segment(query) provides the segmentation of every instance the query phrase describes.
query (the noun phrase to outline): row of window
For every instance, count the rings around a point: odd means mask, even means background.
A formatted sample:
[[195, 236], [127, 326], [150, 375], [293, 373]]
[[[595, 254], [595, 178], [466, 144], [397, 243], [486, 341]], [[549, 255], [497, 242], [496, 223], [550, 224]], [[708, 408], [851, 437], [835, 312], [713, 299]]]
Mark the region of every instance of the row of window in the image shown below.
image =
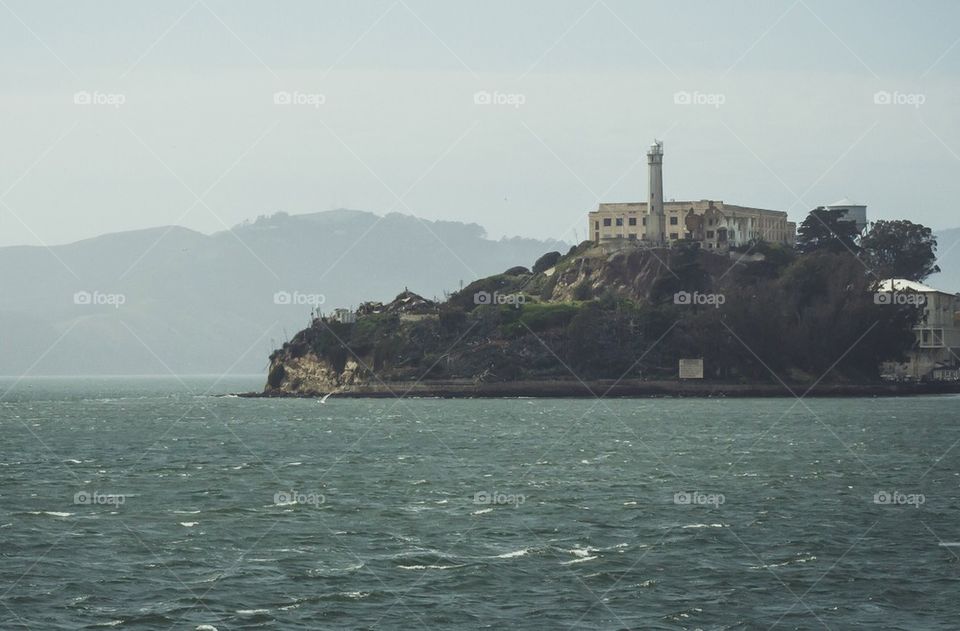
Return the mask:
[[[608, 218], [603, 218], [603, 223], [604, 227], [609, 227], [612, 225], [623, 226], [623, 218], [619, 217], [614, 219]], [[672, 215], [669, 219], [669, 223], [674, 226], [679, 225], [678, 217]], [[637, 218], [634, 217], [627, 218], [629, 226], [637, 226]], [[642, 225], [647, 226], [647, 219], [645, 216], [642, 220]], [[595, 229], [599, 229], [600, 225], [599, 221], [595, 221]]]
[[[638, 236], [637, 233], [628, 233], [626, 236], [629, 240], [637, 240]], [[679, 240], [679, 233], [670, 233], [669, 238], [671, 240]], [[594, 241], [599, 242], [600, 238], [600, 233], [596, 232], [594, 236]], [[708, 249], [715, 249], [714, 243], [706, 243]], [[619, 238], [623, 238], [625, 236], [621, 234], [616, 236]], [[686, 238], [691, 238], [691, 234], [687, 233]], [[718, 244], [717, 249], [718, 249], [722, 246]]]

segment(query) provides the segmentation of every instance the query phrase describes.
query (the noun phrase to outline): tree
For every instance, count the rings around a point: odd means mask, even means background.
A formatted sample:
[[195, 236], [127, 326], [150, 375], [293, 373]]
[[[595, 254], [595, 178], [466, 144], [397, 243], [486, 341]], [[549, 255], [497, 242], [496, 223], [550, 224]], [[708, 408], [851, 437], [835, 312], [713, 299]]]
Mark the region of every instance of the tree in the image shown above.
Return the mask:
[[881, 220], [872, 224], [869, 233], [862, 239], [863, 257], [868, 267], [882, 279], [889, 278], [903, 278], [915, 281], [920, 281], [941, 270], [936, 264], [936, 255], [937, 241], [930, 228], [905, 220], [888, 221]]
[[797, 240], [797, 248], [802, 253], [808, 253], [820, 250], [824, 250], [832, 252], [860, 252], [857, 243], [859, 235], [856, 223], [843, 218], [844, 213], [843, 209], [830, 209], [823, 207], [818, 207], [810, 212], [799, 228]]
[[560, 260], [561, 256], [560, 252], [556, 251], [552, 251], [545, 254], [538, 258], [534, 264], [532, 270], [535, 274], [543, 272], [552, 267]]

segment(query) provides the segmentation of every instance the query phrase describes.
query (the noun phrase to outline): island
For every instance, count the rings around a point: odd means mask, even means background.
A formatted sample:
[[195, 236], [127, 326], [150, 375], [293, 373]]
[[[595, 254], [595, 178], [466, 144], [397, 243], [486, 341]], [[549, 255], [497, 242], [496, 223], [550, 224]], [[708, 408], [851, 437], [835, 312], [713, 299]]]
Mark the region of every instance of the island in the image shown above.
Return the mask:
[[[909, 263], [920, 276], [933, 268], [929, 257], [905, 263], [905, 253], [917, 250], [907, 222], [877, 222], [870, 235], [854, 238], [839, 215], [823, 208], [813, 211], [802, 227], [797, 246], [760, 240], [712, 252], [690, 238], [657, 248], [644, 240], [616, 239], [583, 242], [565, 253], [547, 252], [529, 268], [520, 266], [478, 280], [438, 301], [405, 290], [389, 303], [366, 302], [354, 310], [339, 309], [330, 314], [315, 314], [310, 325], [272, 353], [266, 387], [251, 396], [458, 397], [766, 396], [868, 396], [959, 392], [957, 380], [897, 377], [897, 368], [916, 362], [921, 351], [918, 336], [929, 313], [921, 284], [906, 279], [904, 287], [879, 279], [873, 270], [896, 273]], [[700, 369], [692, 374], [680, 374], [682, 360]], [[936, 244], [921, 230], [921, 239], [932, 255]], [[960, 298], [947, 306], [960, 318]]]

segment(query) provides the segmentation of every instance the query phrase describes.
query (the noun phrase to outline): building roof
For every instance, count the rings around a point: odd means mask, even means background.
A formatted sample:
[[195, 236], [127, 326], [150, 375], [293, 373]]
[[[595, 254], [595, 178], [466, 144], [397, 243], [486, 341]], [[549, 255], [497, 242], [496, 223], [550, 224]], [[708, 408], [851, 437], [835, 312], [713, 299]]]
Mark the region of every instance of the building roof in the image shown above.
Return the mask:
[[827, 205], [828, 208], [833, 207], [859, 207], [865, 205], [852, 201], [848, 198], [844, 198]]
[[950, 295], [949, 292], [931, 287], [922, 283], [905, 279], [887, 279], [880, 282], [877, 291], [883, 292], [906, 291], [912, 291], [920, 293], [940, 293]]

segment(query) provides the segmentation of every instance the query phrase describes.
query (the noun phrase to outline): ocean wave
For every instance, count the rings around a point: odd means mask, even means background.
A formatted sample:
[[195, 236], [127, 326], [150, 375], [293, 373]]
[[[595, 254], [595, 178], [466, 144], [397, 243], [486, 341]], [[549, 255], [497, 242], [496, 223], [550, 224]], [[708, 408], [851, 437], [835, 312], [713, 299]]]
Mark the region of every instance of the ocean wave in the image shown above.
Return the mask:
[[599, 558], [598, 556], [586, 556], [574, 559], [567, 561], [561, 562], [560, 565], [565, 565], [563, 566], [577, 564], [590, 561]]

